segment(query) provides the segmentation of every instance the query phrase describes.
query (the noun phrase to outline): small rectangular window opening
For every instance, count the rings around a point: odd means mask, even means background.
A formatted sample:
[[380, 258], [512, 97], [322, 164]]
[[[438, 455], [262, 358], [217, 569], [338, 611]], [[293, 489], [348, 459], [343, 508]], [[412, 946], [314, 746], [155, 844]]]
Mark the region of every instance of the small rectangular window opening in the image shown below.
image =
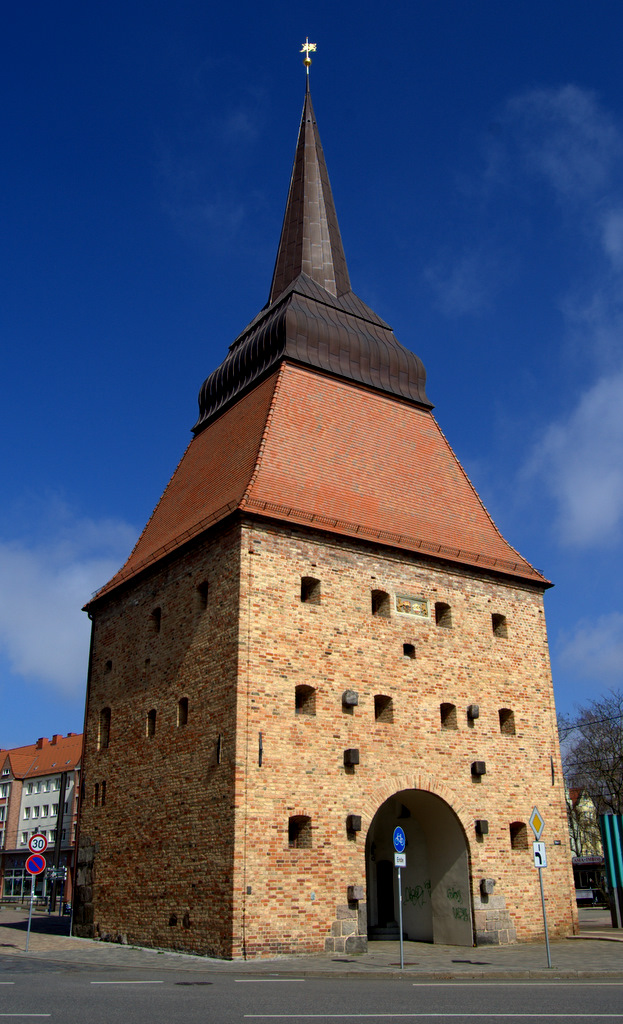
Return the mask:
[[504, 735], [516, 735], [514, 713], [511, 709], [503, 708], [498, 711], [499, 717], [500, 732]]
[[315, 716], [316, 712], [315, 702], [316, 692], [314, 688], [308, 685], [298, 685], [295, 691], [295, 713], [299, 715]]
[[528, 849], [528, 833], [526, 824], [522, 822], [512, 822], [509, 827], [510, 832], [511, 848], [514, 849], [524, 850]]
[[403, 657], [408, 658], [414, 660], [416, 656], [415, 649], [415, 645], [408, 643], [403, 643]]
[[492, 630], [494, 635], [499, 638], [508, 638], [507, 619], [503, 614], [494, 613], [492, 616]]
[[381, 590], [372, 590], [371, 595], [371, 610], [373, 615], [381, 617], [390, 617], [390, 597], [388, 593]]
[[442, 703], [440, 706], [440, 713], [441, 727], [444, 729], [458, 729], [457, 710], [456, 706], [451, 703]]
[[188, 721], [188, 709], [189, 703], [188, 698], [183, 697], [178, 701], [177, 716], [177, 728], [186, 726]]
[[437, 602], [435, 605], [435, 621], [437, 626], [443, 628], [452, 628], [452, 617], [451, 608], [447, 603]]
[[312, 577], [301, 577], [301, 602], [315, 604], [320, 604], [321, 600], [321, 581]]
[[94, 788], [94, 807], [98, 807], [100, 800], [100, 788], [99, 783], [95, 783]]
[[148, 713], [146, 719], [146, 736], [150, 738], [155, 736], [156, 728], [156, 709], [151, 709]]
[[203, 581], [197, 586], [197, 590], [200, 610], [203, 610], [207, 608], [208, 603], [209, 585], [207, 581]]
[[311, 817], [299, 815], [290, 817], [288, 824], [288, 844], [290, 848], [303, 849], [308, 849], [312, 847], [312, 836]]
[[155, 633], [159, 633], [161, 629], [161, 625], [162, 611], [160, 607], [157, 607], [152, 610], [151, 615], [152, 622]]
[[375, 695], [374, 699], [375, 719], [376, 721], [386, 723], [393, 723], [393, 701], [391, 696], [385, 695]]

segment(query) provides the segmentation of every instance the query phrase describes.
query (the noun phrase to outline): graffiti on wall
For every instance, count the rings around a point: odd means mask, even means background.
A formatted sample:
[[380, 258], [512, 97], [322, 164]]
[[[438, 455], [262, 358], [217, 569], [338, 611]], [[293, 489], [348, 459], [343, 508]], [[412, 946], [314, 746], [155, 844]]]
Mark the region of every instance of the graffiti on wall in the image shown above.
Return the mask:
[[403, 902], [403, 905], [411, 904], [416, 907], [422, 907], [425, 903], [427, 899], [430, 900], [431, 892], [431, 882], [429, 878], [422, 883], [414, 886], [406, 886]]

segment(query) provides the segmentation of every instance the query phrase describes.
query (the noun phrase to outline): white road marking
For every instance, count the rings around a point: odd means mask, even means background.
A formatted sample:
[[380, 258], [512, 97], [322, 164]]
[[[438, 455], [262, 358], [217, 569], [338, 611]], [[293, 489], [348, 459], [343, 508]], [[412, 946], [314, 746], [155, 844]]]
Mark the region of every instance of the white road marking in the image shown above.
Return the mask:
[[[603, 988], [608, 986], [619, 987], [623, 985], [623, 981], [590, 981], [568, 978], [562, 978], [556, 981], [542, 981], [535, 979], [529, 979], [514, 981], [495, 982], [495, 981], [452, 982], [452, 987], [505, 987], [524, 987], [528, 986], [532, 989], [536, 987], [559, 987], [563, 984], [567, 985]], [[451, 979], [445, 982], [414, 982], [412, 987], [442, 987], [447, 988]]]
[[12, 1018], [17, 1017], [21, 1018], [28, 1017], [26, 1018], [39, 1017], [49, 1017], [52, 1015], [48, 1013], [0, 1013], [0, 1017], [5, 1018]]
[[498, 1019], [537, 1019], [541, 1020], [558, 1019], [582, 1019], [586, 1020], [599, 1019], [606, 1019], [619, 1020], [623, 1019], [623, 1014], [601, 1013], [587, 1013], [583, 1014], [561, 1013], [464, 1013], [444, 1013], [367, 1013], [327, 1014], [245, 1014], [245, 1019], [320, 1019], [327, 1020], [350, 1019], [383, 1019], [404, 1018], [425, 1020], [426, 1019], [447, 1019], [451, 1018], [480, 1020], [485, 1018]]
[[95, 985], [141, 985], [164, 984], [163, 980], [124, 980], [122, 981], [91, 981], [90, 984]]

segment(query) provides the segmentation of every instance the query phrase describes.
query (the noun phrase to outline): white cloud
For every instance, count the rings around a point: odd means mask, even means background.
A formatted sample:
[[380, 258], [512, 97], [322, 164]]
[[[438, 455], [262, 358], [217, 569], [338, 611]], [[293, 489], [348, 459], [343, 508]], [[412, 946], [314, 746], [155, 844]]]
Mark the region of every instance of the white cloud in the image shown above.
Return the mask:
[[537, 475], [558, 503], [557, 523], [561, 543], [585, 546], [610, 544], [619, 538], [623, 514], [623, 371], [611, 377], [600, 379], [584, 393], [574, 410], [564, 419], [550, 425], [534, 451], [527, 469], [529, 475]]
[[557, 89], [545, 89], [535, 90], [512, 99], [508, 104], [507, 111], [518, 126], [518, 139], [520, 151], [529, 170], [545, 178], [558, 194], [566, 199], [584, 199], [608, 188], [623, 156], [623, 141], [619, 129], [608, 113], [601, 108], [595, 95], [571, 84]]
[[574, 239], [575, 254], [583, 254], [581, 278], [572, 282], [566, 296], [558, 301], [565, 320], [569, 352], [580, 365], [583, 388], [568, 411], [545, 427], [528, 460], [523, 475], [536, 479], [555, 501], [558, 538], [563, 545], [604, 546], [620, 540], [623, 517], [623, 367], [620, 342], [623, 326], [623, 132], [593, 94], [570, 85], [558, 89], [536, 90], [513, 99], [508, 106], [523, 167], [546, 182], [552, 189]]
[[56, 523], [54, 536], [46, 541], [29, 544], [23, 540], [0, 542], [0, 576], [5, 582], [0, 591], [0, 648], [6, 656], [14, 675], [69, 696], [81, 693], [86, 679], [90, 621], [81, 609], [93, 591], [111, 577], [125, 559], [136, 537], [136, 531], [126, 524], [109, 520], [100, 521], [69, 519], [65, 516], [61, 524]]
[[558, 643], [560, 664], [570, 675], [595, 682], [601, 689], [609, 685], [619, 684], [623, 670], [623, 613], [613, 612], [594, 620], [580, 620], [571, 634], [562, 634]]

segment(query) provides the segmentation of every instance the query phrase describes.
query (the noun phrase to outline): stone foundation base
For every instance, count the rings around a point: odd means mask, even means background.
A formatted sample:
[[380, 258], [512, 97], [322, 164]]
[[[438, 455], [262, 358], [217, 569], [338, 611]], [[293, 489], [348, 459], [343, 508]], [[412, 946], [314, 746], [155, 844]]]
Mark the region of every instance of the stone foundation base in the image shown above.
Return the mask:
[[351, 902], [336, 908], [336, 920], [332, 923], [330, 936], [325, 939], [325, 952], [351, 953], [364, 953], [368, 950], [367, 927], [367, 911], [366, 904], [361, 902]]
[[505, 898], [501, 896], [490, 895], [481, 897], [475, 901], [474, 910], [475, 942], [476, 946], [513, 944], [517, 941], [516, 930], [506, 906]]

